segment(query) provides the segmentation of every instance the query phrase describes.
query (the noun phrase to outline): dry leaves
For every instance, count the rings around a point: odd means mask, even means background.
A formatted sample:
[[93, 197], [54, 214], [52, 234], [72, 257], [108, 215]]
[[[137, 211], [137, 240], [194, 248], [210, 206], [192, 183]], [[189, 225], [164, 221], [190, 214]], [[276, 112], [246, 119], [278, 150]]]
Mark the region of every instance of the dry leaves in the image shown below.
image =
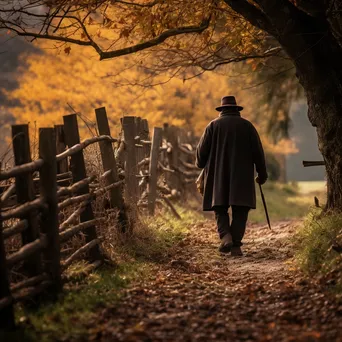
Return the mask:
[[118, 305], [112, 306], [108, 302], [108, 308], [102, 311], [91, 324], [90, 336], [99, 341], [342, 341], [342, 308], [315, 284], [301, 277], [294, 271], [289, 270], [289, 249], [285, 239], [294, 231], [293, 225], [287, 222], [277, 225], [271, 233], [265, 228], [250, 228], [244, 247], [245, 256], [240, 258], [218, 255], [216, 233], [211, 221], [193, 228], [191, 234], [176, 247], [171, 260], [155, 267], [155, 271], [150, 278], [127, 289], [123, 298]]

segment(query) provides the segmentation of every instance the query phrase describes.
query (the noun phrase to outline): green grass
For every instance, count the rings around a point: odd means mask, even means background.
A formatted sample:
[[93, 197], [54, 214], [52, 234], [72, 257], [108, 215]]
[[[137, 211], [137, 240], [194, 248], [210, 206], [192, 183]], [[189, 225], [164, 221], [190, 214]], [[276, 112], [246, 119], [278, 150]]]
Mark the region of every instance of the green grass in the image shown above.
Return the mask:
[[70, 340], [74, 338], [81, 338], [87, 336], [87, 327], [88, 323], [95, 319], [98, 311], [109, 303], [114, 304], [120, 297], [120, 289], [124, 288], [130, 281], [146, 275], [149, 271], [148, 265], [138, 262], [133, 263], [123, 264], [114, 270], [112, 267], [103, 267], [89, 276], [82, 282], [69, 284], [65, 287], [64, 291], [60, 296], [57, 302], [43, 304], [37, 309], [25, 307], [16, 307], [16, 318], [19, 323], [20, 330], [13, 333], [9, 333], [4, 337], [4, 341], [39, 341]]
[[[314, 196], [324, 197], [324, 195], [320, 193], [311, 193], [302, 194], [297, 184], [283, 184], [271, 182], [267, 182], [263, 187], [264, 194], [271, 222], [296, 218], [301, 218], [305, 216], [314, 202]], [[257, 223], [266, 222], [265, 213], [260, 194], [259, 187], [256, 188], [257, 204], [257, 209], [250, 212], [249, 221], [253, 223]]]
[[297, 242], [296, 247], [297, 252], [295, 256], [296, 261], [300, 268], [306, 273], [311, 276], [316, 276], [320, 277], [330, 285], [332, 289], [342, 295], [342, 255], [333, 248], [334, 245], [342, 247], [342, 214], [324, 214], [318, 209], [314, 209], [306, 218], [298, 232], [296, 238]]
[[182, 219], [180, 220], [176, 219], [170, 212], [161, 212], [153, 217], [141, 216], [141, 222], [137, 223], [133, 236], [129, 237], [129, 243], [117, 245], [117, 249], [121, 255], [130, 256], [137, 260], [151, 262], [149, 261], [156, 262], [163, 261], [168, 255], [174, 244], [182, 239], [188, 231], [188, 227], [204, 220], [201, 214], [186, 209], [180, 206], [176, 206], [177, 212], [181, 215]]
[[[148, 276], [155, 264], [166, 261], [172, 257], [172, 247], [187, 234], [189, 226], [204, 219], [201, 215], [178, 207], [178, 211], [182, 217], [182, 220], [177, 220], [168, 212], [163, 212], [154, 218], [144, 217], [136, 224], [136, 229], [131, 236], [122, 237], [113, 242], [113, 262], [119, 266], [104, 266], [83, 280], [73, 276], [73, 281], [64, 286], [64, 291], [55, 303], [45, 303], [37, 309], [16, 306], [16, 319], [19, 324], [20, 330], [0, 337], [0, 341], [45, 341], [81, 339], [87, 340], [91, 323], [102, 309], [109, 305], [114, 305], [120, 298], [121, 290], [130, 283]], [[76, 270], [84, 270], [85, 264], [76, 264], [68, 273], [73, 275]]]

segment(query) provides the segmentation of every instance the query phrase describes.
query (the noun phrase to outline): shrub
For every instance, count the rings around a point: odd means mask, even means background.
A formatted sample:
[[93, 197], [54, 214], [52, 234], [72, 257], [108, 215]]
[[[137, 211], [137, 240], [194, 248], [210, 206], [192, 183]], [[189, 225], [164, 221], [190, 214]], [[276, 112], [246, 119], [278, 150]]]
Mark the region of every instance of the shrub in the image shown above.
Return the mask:
[[323, 213], [321, 209], [315, 208], [311, 212], [307, 217], [297, 235], [297, 247], [296, 260], [302, 270], [310, 275], [316, 275], [327, 281], [327, 283], [333, 285], [338, 292], [342, 292], [342, 213], [337, 214], [327, 213]]

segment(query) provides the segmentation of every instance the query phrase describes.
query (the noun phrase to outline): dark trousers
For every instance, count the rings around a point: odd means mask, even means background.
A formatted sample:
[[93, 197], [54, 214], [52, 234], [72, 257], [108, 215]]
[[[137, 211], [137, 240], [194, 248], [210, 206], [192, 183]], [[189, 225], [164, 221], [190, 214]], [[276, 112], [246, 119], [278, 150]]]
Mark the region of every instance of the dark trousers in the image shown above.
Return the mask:
[[226, 233], [230, 233], [232, 236], [234, 246], [241, 246], [243, 237], [245, 233], [246, 225], [250, 208], [242, 206], [232, 206], [232, 221], [230, 225], [230, 218], [228, 212], [228, 207], [220, 206], [215, 206], [214, 208], [218, 231], [221, 240]]

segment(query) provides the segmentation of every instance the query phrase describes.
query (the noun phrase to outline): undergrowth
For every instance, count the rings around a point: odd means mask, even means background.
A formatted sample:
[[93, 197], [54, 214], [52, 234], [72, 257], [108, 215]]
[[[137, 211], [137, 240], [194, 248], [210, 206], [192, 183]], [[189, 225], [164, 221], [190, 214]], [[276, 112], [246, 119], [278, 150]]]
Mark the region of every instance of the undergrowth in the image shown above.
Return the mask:
[[301, 269], [310, 276], [317, 277], [322, 283], [330, 288], [340, 296], [342, 296], [342, 214], [325, 214], [318, 208], [314, 208], [306, 218], [296, 236], [296, 248], [297, 252], [295, 256], [297, 262]]
[[[104, 253], [106, 264], [86, 278], [74, 277], [87, 265], [80, 263], [73, 265], [68, 271], [68, 275], [72, 280], [65, 285], [64, 291], [55, 303], [45, 303], [34, 309], [35, 303], [27, 307], [16, 308], [16, 319], [19, 324], [20, 330], [0, 340], [9, 341], [52, 341], [56, 340], [89, 339], [93, 323], [101, 311], [109, 307], [115, 307], [115, 303], [120, 299], [121, 290], [129, 284], [149, 276], [160, 263], [167, 263], [174, 258], [177, 243], [189, 234], [189, 227], [204, 220], [202, 214], [195, 211], [202, 206], [196, 202], [191, 210], [187, 204], [175, 206], [183, 220], [175, 219], [169, 211], [161, 210], [153, 217], [142, 215], [135, 220], [133, 233], [122, 235], [118, 233], [116, 214], [108, 215], [106, 222], [98, 227], [98, 235], [103, 237], [101, 248]], [[310, 204], [296, 201], [300, 196], [296, 186], [270, 183], [263, 186], [270, 215], [272, 221], [283, 219], [304, 216]], [[258, 209], [252, 212], [250, 216], [250, 222], [265, 222], [265, 215], [257, 188]], [[95, 206], [95, 213], [102, 216], [103, 210], [100, 200]], [[332, 244], [327, 242], [322, 249], [328, 250]], [[314, 256], [306, 252], [310, 257], [313, 261]], [[303, 232], [303, 240], [307, 236]], [[318, 248], [313, 244], [313, 249]]]
[[[63, 292], [55, 303], [45, 303], [36, 308], [35, 302], [27, 307], [16, 307], [16, 319], [19, 324], [19, 330], [0, 338], [1, 341], [45, 341], [66, 340], [88, 338], [91, 333], [92, 324], [101, 310], [109, 306], [113, 307], [120, 297], [121, 290], [132, 282], [147, 277], [154, 267], [160, 263], [170, 261], [173, 255], [173, 246], [187, 234], [189, 225], [195, 224], [204, 218], [200, 214], [177, 207], [178, 212], [182, 216], [182, 220], [177, 220], [168, 212], [161, 212], [156, 216], [152, 218], [141, 215], [140, 219], [135, 222], [134, 232], [125, 236], [120, 236], [117, 232], [109, 231], [114, 228], [109, 226], [107, 232], [111, 239], [110, 245], [106, 245], [103, 249], [107, 263], [102, 267], [84, 279], [75, 277], [74, 274], [86, 267], [86, 263], [77, 263], [67, 271], [73, 280], [65, 285]], [[106, 234], [103, 230], [101, 233]]]
[[162, 211], [157, 215], [153, 217], [143, 216], [135, 224], [134, 233], [125, 237], [119, 236], [116, 241], [116, 245], [113, 250], [116, 254], [116, 260], [120, 259], [125, 261], [130, 260], [138, 260], [144, 262], [151, 262], [158, 263], [163, 262], [173, 255], [173, 246], [187, 234], [189, 226], [204, 219], [202, 215], [178, 206], [177, 209], [182, 218], [181, 220], [174, 218], [171, 213]]

